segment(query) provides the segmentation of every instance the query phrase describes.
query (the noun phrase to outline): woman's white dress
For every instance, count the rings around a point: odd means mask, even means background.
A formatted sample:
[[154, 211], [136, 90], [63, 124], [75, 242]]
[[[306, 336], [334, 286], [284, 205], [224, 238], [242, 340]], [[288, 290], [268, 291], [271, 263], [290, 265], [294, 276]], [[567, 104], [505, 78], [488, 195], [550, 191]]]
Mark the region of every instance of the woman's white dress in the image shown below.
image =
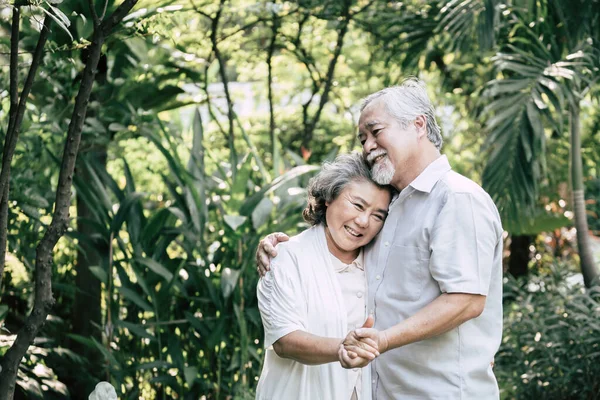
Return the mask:
[[[296, 330], [302, 330], [318, 336], [337, 338], [344, 338], [347, 334], [347, 311], [344, 305], [342, 293], [330, 256], [323, 225], [316, 225], [276, 247], [279, 255], [271, 261], [271, 270], [260, 280], [257, 290], [259, 307], [265, 331], [265, 361], [258, 385], [256, 398], [260, 400], [350, 400], [352, 393], [351, 374], [337, 362], [313, 366], [305, 365], [296, 361], [279, 357], [274, 351], [272, 345], [280, 338]], [[370, 367], [362, 368], [362, 386], [361, 400], [371, 400]]]

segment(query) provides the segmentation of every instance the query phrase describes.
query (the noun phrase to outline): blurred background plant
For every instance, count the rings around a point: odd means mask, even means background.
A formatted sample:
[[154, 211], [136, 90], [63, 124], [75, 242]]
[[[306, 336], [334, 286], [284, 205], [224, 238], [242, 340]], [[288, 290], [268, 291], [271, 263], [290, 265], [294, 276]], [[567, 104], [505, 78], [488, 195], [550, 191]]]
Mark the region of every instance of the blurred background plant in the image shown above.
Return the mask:
[[496, 358], [495, 370], [503, 392], [503, 397], [509, 399], [525, 398], [598, 399], [600, 391], [598, 359], [600, 354], [600, 292], [597, 286], [586, 291], [579, 277], [569, 272], [567, 266], [555, 261], [550, 263], [548, 271], [532, 277], [527, 281], [508, 277], [504, 286], [505, 308], [503, 342]]
[[[599, 259], [600, 204], [598, 83], [599, 3], [516, 0], [418, 1], [337, 0], [292, 2], [231, 0], [211, 1], [142, 0], [104, 44], [84, 125], [75, 176], [69, 230], [55, 247], [52, 280], [56, 304], [18, 371], [16, 398], [86, 398], [99, 381], [110, 381], [121, 398], [251, 399], [261, 368], [263, 334], [255, 296], [254, 250], [260, 238], [271, 231], [297, 232], [305, 227], [301, 219], [306, 182], [324, 160], [357, 148], [356, 125], [361, 97], [413, 74], [427, 80], [445, 139], [444, 151], [457, 171], [483, 184], [497, 202], [506, 228], [505, 337], [495, 366], [504, 398], [597, 398], [599, 389], [593, 354], [597, 352], [598, 295], [588, 278], [583, 287], [582, 268], [592, 277], [597, 263], [582, 265], [571, 197], [574, 131], [581, 140], [582, 178], [591, 252]], [[32, 306], [35, 249], [51, 219], [64, 136], [92, 38], [93, 19], [87, 2], [67, 0], [60, 3], [34, 2], [24, 9], [19, 47], [19, 77], [26, 74], [43, 16], [57, 7], [69, 23], [53, 25], [29, 100], [13, 162], [10, 190], [6, 263], [0, 291], [0, 355], [12, 344]], [[14, 1], [0, 5], [0, 52], [0, 87], [8, 87], [11, 19]], [[9, 92], [0, 89], [0, 126], [4, 137], [9, 115]], [[121, 3], [108, 0], [109, 11]]]

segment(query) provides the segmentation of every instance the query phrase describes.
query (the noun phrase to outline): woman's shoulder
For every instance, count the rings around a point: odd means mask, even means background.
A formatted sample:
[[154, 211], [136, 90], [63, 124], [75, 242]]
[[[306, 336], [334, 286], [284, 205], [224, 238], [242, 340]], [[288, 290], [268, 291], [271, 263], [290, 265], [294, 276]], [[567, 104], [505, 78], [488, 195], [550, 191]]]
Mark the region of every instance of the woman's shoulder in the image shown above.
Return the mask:
[[318, 234], [318, 227], [311, 227], [296, 235], [291, 237], [287, 242], [281, 242], [277, 244], [276, 249], [278, 254], [272, 261], [277, 263], [289, 260], [296, 261], [312, 254], [317, 250], [316, 242]]

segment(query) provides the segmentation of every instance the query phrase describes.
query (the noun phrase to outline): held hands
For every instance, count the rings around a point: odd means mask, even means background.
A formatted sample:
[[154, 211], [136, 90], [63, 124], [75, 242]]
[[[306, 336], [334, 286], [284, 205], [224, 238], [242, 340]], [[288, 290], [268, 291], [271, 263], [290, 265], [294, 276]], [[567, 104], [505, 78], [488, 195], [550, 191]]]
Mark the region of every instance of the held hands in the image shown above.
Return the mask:
[[284, 242], [289, 240], [289, 238], [285, 233], [277, 232], [268, 235], [260, 241], [255, 255], [256, 259], [257, 269], [258, 274], [262, 277], [271, 269], [269, 267], [271, 259], [277, 255], [277, 251], [275, 250], [275, 246], [280, 242]]
[[387, 349], [387, 339], [384, 333], [373, 329], [374, 324], [374, 320], [373, 316], [369, 316], [361, 328], [349, 332], [347, 336], [342, 343], [338, 352], [338, 357], [341, 365], [346, 369], [363, 367], [367, 365], [378, 356]]

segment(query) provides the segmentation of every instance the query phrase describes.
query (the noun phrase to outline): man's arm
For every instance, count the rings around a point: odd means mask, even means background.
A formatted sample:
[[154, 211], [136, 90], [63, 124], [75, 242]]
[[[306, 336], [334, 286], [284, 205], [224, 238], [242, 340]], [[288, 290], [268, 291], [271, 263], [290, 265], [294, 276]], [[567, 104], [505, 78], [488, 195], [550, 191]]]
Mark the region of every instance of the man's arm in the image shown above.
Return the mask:
[[[273, 344], [273, 348], [277, 355], [283, 358], [291, 359], [307, 365], [315, 365], [339, 361], [338, 353], [344, 339], [322, 337], [305, 332], [306, 331], [297, 330], [279, 339]], [[368, 360], [374, 360], [377, 350], [367, 344], [363, 344], [362, 347], [356, 350], [358, 357]]]
[[[483, 311], [485, 304], [486, 296], [474, 294], [458, 293], [444, 293], [412, 316], [401, 322], [383, 331], [367, 328], [360, 328], [356, 330], [356, 335], [361, 338], [370, 338], [376, 342], [381, 353], [412, 343], [438, 336], [451, 330], [471, 319], [478, 317]], [[347, 345], [346, 349], [356, 349]]]
[[255, 255], [257, 267], [257, 272], [261, 277], [265, 275], [270, 269], [270, 264], [271, 258], [276, 257], [277, 253], [275, 247], [278, 243], [287, 241], [290, 239], [285, 233], [277, 232], [268, 235], [260, 241]]

